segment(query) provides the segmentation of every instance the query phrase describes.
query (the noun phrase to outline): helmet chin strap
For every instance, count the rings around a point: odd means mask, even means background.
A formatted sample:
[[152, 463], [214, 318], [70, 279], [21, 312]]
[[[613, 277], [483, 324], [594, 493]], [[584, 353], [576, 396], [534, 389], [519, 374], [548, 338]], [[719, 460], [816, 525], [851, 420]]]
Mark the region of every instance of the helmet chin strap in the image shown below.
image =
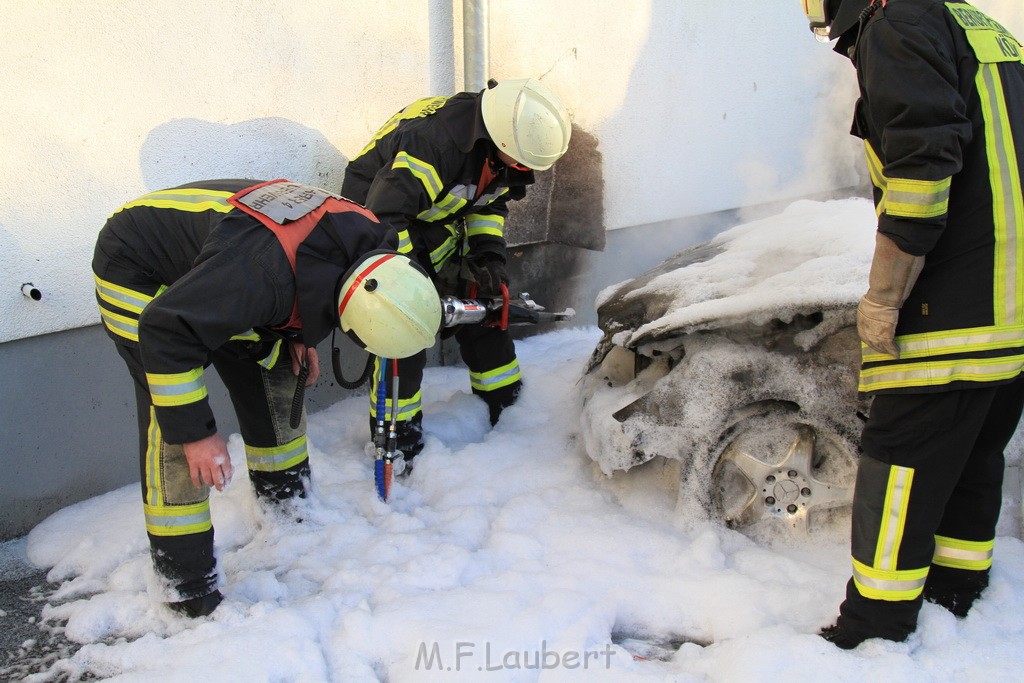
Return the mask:
[[857, 47], [865, 24], [879, 9], [883, 9], [887, 6], [888, 0], [873, 0], [869, 5], [862, 10], [858, 17], [857, 26], [857, 31], [853, 41], [847, 51], [849, 57], [851, 61], [855, 60]]

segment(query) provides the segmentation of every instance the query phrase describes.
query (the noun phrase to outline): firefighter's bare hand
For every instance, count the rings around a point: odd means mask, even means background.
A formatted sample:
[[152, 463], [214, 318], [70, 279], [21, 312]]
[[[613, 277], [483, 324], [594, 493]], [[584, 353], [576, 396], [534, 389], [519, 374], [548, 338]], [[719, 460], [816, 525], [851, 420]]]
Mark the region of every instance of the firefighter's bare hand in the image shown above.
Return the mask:
[[189, 465], [189, 469], [192, 482], [198, 489], [204, 486], [213, 486], [219, 491], [230, 483], [233, 472], [232, 466], [225, 442], [220, 436], [216, 433], [198, 441], [183, 444], [183, 449]]
[[860, 301], [857, 311], [857, 328], [860, 339], [874, 351], [892, 356], [898, 359], [900, 354], [894, 339], [899, 312], [898, 308], [879, 303], [865, 296]]
[[312, 386], [317, 380], [319, 373], [319, 364], [317, 351], [315, 347], [306, 347], [300, 343], [296, 342], [288, 342], [289, 346], [289, 351], [292, 362], [293, 373], [298, 377], [303, 359], [310, 369], [305, 384], [306, 388]]

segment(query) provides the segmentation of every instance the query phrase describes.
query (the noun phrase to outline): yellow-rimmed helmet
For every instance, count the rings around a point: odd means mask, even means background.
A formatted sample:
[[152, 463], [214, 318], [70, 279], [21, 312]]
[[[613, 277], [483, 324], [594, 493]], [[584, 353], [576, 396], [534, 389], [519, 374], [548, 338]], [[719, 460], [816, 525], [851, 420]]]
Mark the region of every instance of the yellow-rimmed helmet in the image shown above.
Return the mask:
[[433, 283], [420, 266], [406, 256], [390, 251], [375, 251], [366, 255], [343, 276], [337, 299], [340, 329], [369, 352], [383, 358], [406, 358], [432, 346], [441, 324], [442, 316], [440, 299]]

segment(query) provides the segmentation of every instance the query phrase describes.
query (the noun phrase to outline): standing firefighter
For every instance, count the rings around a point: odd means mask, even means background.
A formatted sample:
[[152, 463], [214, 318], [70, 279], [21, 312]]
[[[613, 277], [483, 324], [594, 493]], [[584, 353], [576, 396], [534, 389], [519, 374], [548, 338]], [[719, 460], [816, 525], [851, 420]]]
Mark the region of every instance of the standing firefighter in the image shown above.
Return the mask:
[[233, 467], [208, 402], [203, 369], [212, 363], [229, 391], [243, 437], [250, 480], [259, 499], [275, 501], [304, 496], [309, 473], [304, 416], [297, 390], [297, 374], [312, 385], [319, 371], [315, 346], [337, 325], [372, 352], [396, 357], [415, 353], [432, 344], [440, 322], [440, 306], [433, 285], [417, 265], [394, 252], [395, 234], [365, 209], [320, 189], [286, 181], [214, 180], [153, 192], [129, 203], [113, 214], [99, 234], [92, 263], [101, 318], [134, 380], [139, 429], [141, 482], [146, 523], [155, 570], [169, 585], [169, 607], [192, 617], [208, 614], [220, 603], [209, 504], [209, 487], [220, 490], [230, 482]]
[[987, 586], [1000, 507], [1005, 447], [1017, 427], [1024, 401], [1024, 208], [1021, 180], [1024, 169], [1024, 67], [1020, 43], [1000, 24], [964, 2], [933, 0], [804, 0], [812, 30], [823, 40], [837, 40], [836, 51], [853, 60], [861, 89], [852, 132], [864, 140], [878, 215], [878, 230], [868, 289], [858, 308], [858, 330], [864, 345], [859, 390], [875, 397], [864, 432], [853, 506], [852, 550], [853, 572], [837, 623], [822, 632], [823, 637], [846, 649], [875, 636], [901, 642], [915, 629], [922, 600], [929, 599], [964, 617]]
[[[467, 296], [466, 282], [474, 282], [478, 296], [500, 296], [508, 284], [504, 230], [508, 202], [523, 198], [537, 171], [547, 170], [566, 152], [571, 131], [568, 114], [556, 95], [535, 79], [521, 79], [492, 83], [483, 92], [421, 99], [404, 108], [387, 121], [361, 153], [347, 167], [341, 194], [361, 203], [399, 231], [399, 251], [418, 261], [430, 274], [440, 293]], [[472, 391], [488, 404], [492, 426], [504, 409], [515, 401], [522, 383], [513, 341], [507, 330], [483, 326], [464, 326], [454, 334], [469, 372]], [[408, 461], [422, 449], [421, 379], [426, 360], [425, 351], [399, 363], [398, 444]], [[377, 418], [377, 392], [383, 389], [375, 379], [370, 395], [371, 433]], [[393, 396], [385, 399], [387, 415], [391, 414]]]

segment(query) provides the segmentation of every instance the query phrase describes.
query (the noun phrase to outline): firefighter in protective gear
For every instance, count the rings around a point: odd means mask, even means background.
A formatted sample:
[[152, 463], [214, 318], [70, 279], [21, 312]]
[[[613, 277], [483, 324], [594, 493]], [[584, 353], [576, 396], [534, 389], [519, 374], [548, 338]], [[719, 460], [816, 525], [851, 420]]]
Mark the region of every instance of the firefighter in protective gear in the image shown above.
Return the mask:
[[1000, 507], [1005, 447], [1019, 422], [1024, 401], [1024, 197], [1024, 49], [1002, 25], [965, 2], [933, 0], [826, 0], [804, 3], [813, 30], [836, 41], [835, 50], [854, 61], [860, 88], [852, 132], [864, 141], [878, 216], [878, 232], [868, 289], [858, 309], [858, 330], [864, 343], [859, 391], [874, 398], [863, 435], [853, 506], [852, 543], [853, 573], [836, 623], [821, 634], [840, 647], [851, 648], [872, 637], [903, 641], [915, 628], [922, 600], [929, 599], [964, 617], [987, 586]]
[[[209, 404], [203, 370], [212, 364], [228, 390], [238, 418], [251, 482], [259, 499], [275, 502], [304, 496], [309, 474], [304, 411], [296, 429], [289, 420], [300, 365], [307, 365], [309, 386], [319, 374], [315, 345], [340, 324], [338, 287], [344, 282], [377, 280], [374, 291], [350, 296], [346, 321], [351, 336], [375, 340], [392, 333], [397, 344], [380, 343], [379, 351], [412, 354], [433, 342], [441, 317], [434, 286], [416, 264], [394, 252], [398, 237], [368, 211], [321, 189], [286, 181], [214, 180], [153, 192], [126, 204], [109, 218], [97, 238], [93, 262], [97, 299], [103, 323], [134, 380], [139, 431], [141, 483], [146, 524], [155, 571], [167, 583], [167, 604], [190, 617], [209, 614], [220, 603], [209, 502], [209, 487], [224, 488], [232, 477], [231, 460]], [[358, 309], [376, 307], [387, 329], [370, 328]], [[398, 338], [409, 329], [417, 329], [413, 341]], [[402, 283], [397, 292], [388, 280], [392, 278]], [[389, 268], [372, 267], [383, 258]]]
[[[497, 297], [508, 284], [505, 226], [509, 202], [521, 199], [534, 181], [534, 172], [549, 169], [567, 150], [571, 128], [568, 113], [554, 92], [533, 78], [491, 82], [483, 92], [424, 98], [407, 106], [389, 119], [347, 167], [341, 194], [362, 204], [399, 231], [399, 251], [418, 261], [430, 275], [442, 295]], [[503, 409], [514, 402], [523, 384], [511, 334], [494, 327], [465, 325], [453, 333], [469, 371], [472, 391], [486, 402], [492, 425], [496, 423]], [[398, 446], [408, 463], [423, 447], [420, 381], [426, 361], [425, 350], [398, 363], [399, 396], [385, 395], [385, 416], [390, 416], [396, 399]], [[378, 391], [388, 391], [379, 382], [380, 358], [370, 390], [370, 434], [377, 420]]]

